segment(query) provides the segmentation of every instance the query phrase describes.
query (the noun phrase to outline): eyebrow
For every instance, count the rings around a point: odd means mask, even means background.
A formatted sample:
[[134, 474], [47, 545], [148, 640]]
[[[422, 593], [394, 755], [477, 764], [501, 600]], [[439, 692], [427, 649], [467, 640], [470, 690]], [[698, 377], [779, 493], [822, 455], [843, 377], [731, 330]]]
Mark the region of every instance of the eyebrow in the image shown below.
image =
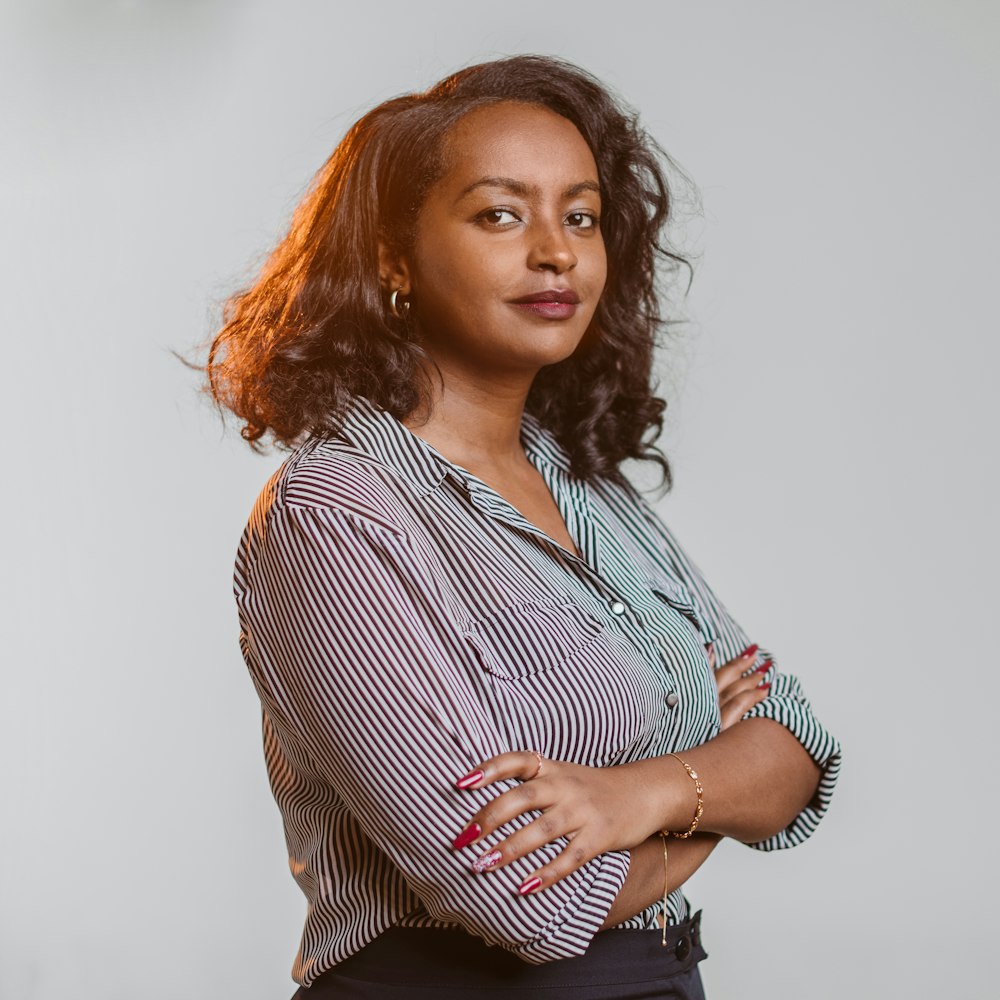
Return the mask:
[[[501, 188], [518, 195], [526, 197], [539, 192], [538, 188], [513, 178], [494, 176], [488, 176], [479, 179], [464, 188], [459, 197], [463, 198], [476, 189], [482, 187]], [[600, 195], [600, 188], [597, 182], [588, 180], [567, 187], [562, 193], [563, 198], [571, 198], [588, 191]]]

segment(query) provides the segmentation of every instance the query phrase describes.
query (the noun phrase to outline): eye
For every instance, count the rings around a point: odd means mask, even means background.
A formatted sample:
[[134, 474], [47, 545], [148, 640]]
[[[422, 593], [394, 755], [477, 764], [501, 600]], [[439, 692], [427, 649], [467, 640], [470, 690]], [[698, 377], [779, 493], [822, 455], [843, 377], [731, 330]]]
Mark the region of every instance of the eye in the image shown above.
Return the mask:
[[520, 220], [518, 216], [511, 210], [504, 208], [491, 208], [481, 213], [477, 218], [494, 227], [499, 227], [509, 225]]
[[587, 212], [574, 212], [567, 216], [566, 220], [569, 225], [574, 228], [586, 229], [595, 228], [598, 224], [598, 220], [596, 216]]

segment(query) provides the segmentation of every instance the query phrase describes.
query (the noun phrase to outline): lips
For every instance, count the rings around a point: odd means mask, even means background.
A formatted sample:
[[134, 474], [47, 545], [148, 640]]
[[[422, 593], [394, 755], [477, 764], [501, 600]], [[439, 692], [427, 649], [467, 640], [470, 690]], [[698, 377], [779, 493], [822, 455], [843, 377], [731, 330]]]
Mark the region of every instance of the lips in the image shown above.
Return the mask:
[[575, 313], [580, 300], [578, 295], [572, 289], [547, 289], [540, 292], [530, 294], [511, 301], [512, 306], [521, 312], [546, 320], [563, 320], [571, 318]]
[[554, 303], [569, 305], [577, 305], [580, 301], [579, 296], [571, 289], [548, 289], [512, 300], [515, 304], [523, 304]]

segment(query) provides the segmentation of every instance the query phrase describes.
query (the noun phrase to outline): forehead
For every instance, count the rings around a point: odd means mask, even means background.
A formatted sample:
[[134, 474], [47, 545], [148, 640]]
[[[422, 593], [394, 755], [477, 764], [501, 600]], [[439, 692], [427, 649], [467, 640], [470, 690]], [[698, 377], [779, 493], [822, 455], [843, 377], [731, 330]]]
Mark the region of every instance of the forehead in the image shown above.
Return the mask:
[[445, 187], [462, 186], [482, 176], [511, 177], [544, 187], [548, 183], [566, 186], [588, 180], [598, 181], [598, 171], [594, 156], [582, 135], [571, 121], [547, 108], [523, 103], [503, 102], [475, 109], [463, 117], [451, 130], [444, 144], [445, 173], [439, 184]]

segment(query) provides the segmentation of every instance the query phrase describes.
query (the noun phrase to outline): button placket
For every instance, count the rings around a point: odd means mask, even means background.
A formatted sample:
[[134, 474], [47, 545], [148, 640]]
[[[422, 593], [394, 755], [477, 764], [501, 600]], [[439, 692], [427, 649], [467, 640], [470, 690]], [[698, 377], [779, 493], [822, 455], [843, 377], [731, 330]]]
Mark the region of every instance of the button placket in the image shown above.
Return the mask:
[[[620, 630], [644, 656], [648, 654], [648, 649], [636, 639], [636, 630], [644, 636], [645, 628], [640, 613], [617, 597], [605, 597], [605, 605], [617, 621]], [[664, 702], [668, 709], [674, 709], [680, 702], [679, 694], [670, 688], [664, 696]], [[665, 685], [672, 683], [672, 677], [668, 668], [664, 680]], [[631, 612], [631, 617], [625, 618], [626, 612]], [[665, 664], [660, 654], [660, 663]]]

